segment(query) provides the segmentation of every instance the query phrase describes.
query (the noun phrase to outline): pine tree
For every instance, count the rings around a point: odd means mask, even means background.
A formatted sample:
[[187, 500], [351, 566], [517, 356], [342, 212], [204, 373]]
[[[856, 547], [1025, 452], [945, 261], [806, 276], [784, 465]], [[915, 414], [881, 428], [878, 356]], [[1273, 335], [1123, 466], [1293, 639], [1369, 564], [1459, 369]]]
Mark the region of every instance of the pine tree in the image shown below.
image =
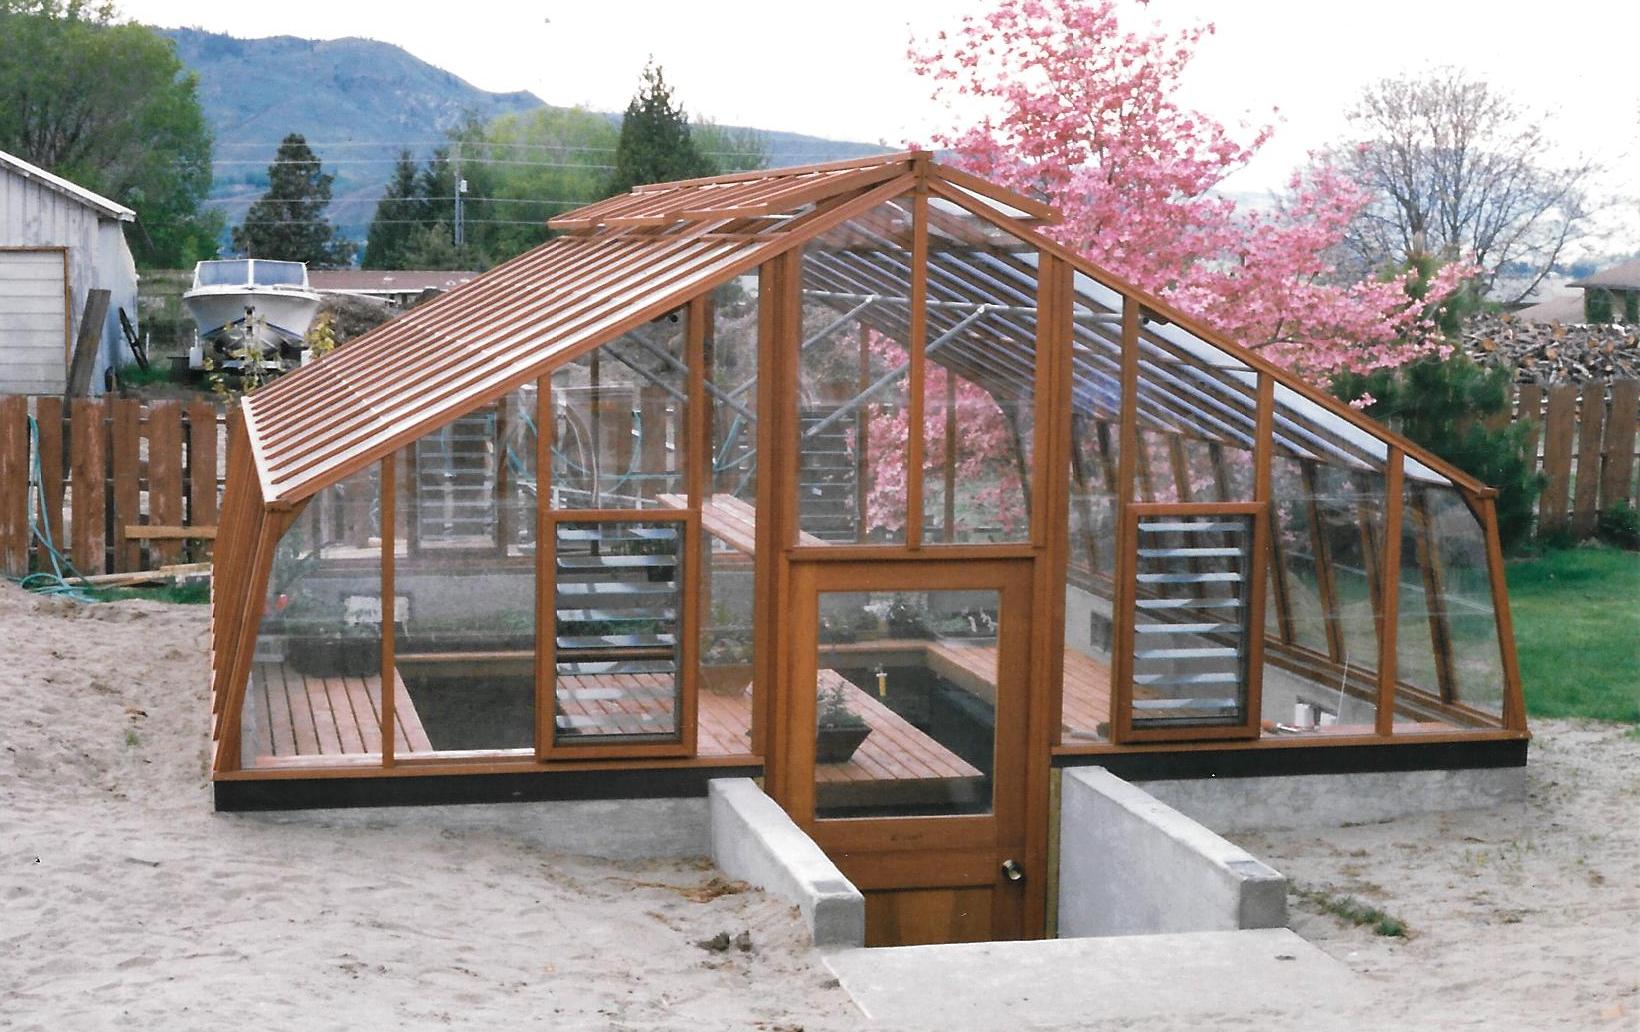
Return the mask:
[[616, 150], [615, 167], [606, 192], [610, 195], [624, 193], [636, 185], [713, 175], [718, 171], [713, 162], [700, 152], [692, 137], [689, 122], [681, 105], [677, 104], [660, 67], [650, 63], [644, 69], [639, 90], [626, 109]]
[[379, 202], [368, 232], [362, 266], [368, 269], [387, 269], [406, 268], [404, 257], [421, 215], [418, 197], [418, 170], [410, 150], [404, 149], [398, 158], [383, 196]]
[[352, 256], [353, 243], [337, 236], [324, 215], [331, 198], [332, 175], [322, 172], [320, 162], [301, 134], [293, 133], [284, 138], [268, 171], [269, 185], [267, 192], [250, 207], [243, 224], [233, 231], [234, 248], [249, 257], [302, 261], [317, 266], [349, 264]]

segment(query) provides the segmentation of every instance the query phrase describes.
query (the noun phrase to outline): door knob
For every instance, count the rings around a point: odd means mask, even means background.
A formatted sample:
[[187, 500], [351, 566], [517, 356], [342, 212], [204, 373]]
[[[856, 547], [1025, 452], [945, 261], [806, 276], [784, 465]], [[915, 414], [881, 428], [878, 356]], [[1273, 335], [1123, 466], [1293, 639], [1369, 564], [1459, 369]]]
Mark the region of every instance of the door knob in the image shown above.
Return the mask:
[[1020, 882], [1024, 880], [1025, 874], [1022, 868], [1015, 860], [1010, 858], [1003, 861], [1001, 868], [1004, 875], [1009, 882]]

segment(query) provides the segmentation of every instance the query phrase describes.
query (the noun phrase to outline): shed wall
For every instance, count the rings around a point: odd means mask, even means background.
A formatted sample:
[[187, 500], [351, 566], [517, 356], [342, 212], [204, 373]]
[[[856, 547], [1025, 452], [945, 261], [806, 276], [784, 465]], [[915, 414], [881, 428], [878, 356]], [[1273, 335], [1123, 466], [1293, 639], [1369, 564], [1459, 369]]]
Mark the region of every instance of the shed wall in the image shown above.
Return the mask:
[[[101, 393], [106, 369], [122, 360], [123, 341], [117, 314], [122, 309], [136, 326], [137, 271], [119, 223], [39, 182], [0, 167], [0, 248], [65, 247], [68, 254], [68, 342], [76, 340], [88, 290], [98, 288], [110, 290], [111, 298], [92, 381], [92, 392]], [[31, 353], [26, 360], [10, 361], [11, 339], [9, 334], [0, 338], [0, 393], [61, 393], [65, 385], [69, 355], [61, 353], [55, 369], [41, 367], [40, 356]]]

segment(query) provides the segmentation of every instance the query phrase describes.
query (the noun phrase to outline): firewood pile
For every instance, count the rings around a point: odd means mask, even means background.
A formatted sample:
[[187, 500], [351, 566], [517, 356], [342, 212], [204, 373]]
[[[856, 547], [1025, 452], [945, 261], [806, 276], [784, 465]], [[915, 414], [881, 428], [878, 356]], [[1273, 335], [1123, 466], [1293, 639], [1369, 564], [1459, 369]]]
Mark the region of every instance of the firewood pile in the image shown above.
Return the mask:
[[1471, 316], [1462, 335], [1462, 347], [1470, 357], [1483, 364], [1502, 365], [1516, 370], [1516, 382], [1545, 384], [1640, 378], [1640, 327], [1630, 325], [1531, 323], [1506, 314]]

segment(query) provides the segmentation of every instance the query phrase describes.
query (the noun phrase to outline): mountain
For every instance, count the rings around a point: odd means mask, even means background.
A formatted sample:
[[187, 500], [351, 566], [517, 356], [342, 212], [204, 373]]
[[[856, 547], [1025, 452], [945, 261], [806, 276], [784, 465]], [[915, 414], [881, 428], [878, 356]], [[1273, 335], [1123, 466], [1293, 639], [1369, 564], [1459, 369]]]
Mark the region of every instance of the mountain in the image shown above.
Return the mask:
[[[217, 140], [215, 178], [211, 199], [235, 223], [266, 186], [266, 167], [283, 135], [302, 132], [334, 177], [331, 219], [345, 234], [362, 241], [396, 154], [407, 144], [420, 159], [471, 114], [482, 121], [548, 106], [528, 91], [493, 94], [390, 44], [361, 38], [314, 40], [289, 36], [243, 39], [193, 28], [161, 29], [176, 44], [179, 60], [198, 76], [200, 101]], [[859, 157], [886, 150], [878, 145], [839, 141], [775, 130], [755, 130], [762, 135], [774, 166]], [[618, 123], [619, 114], [605, 116]]]

